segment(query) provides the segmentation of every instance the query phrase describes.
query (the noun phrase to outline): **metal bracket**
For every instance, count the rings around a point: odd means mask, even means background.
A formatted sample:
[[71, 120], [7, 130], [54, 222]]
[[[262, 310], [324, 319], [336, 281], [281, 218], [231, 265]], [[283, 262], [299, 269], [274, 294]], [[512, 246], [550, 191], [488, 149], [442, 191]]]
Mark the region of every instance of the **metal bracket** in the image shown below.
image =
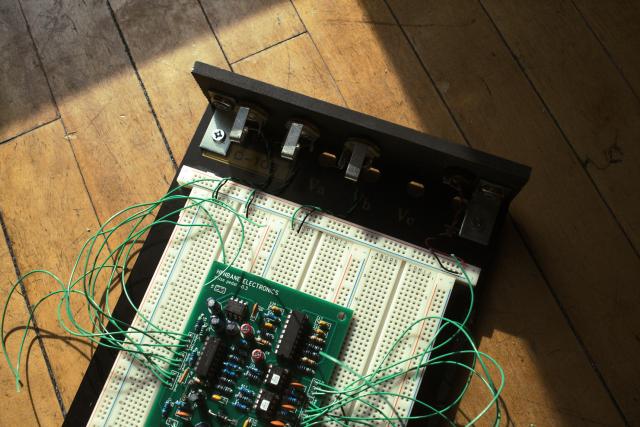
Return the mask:
[[[379, 157], [380, 153], [377, 147], [367, 141], [356, 139], [350, 139], [345, 142], [345, 147], [340, 157], [338, 165], [341, 169], [346, 165], [345, 176], [346, 179], [357, 182], [362, 170], [369, 167], [373, 159]], [[349, 157], [348, 164], [347, 161], [347, 157]]]
[[459, 233], [459, 236], [465, 239], [473, 241], [483, 245], [488, 245], [490, 241], [497, 218], [504, 198], [508, 191], [506, 188], [486, 181], [481, 180], [475, 189], [467, 208]]
[[319, 138], [319, 133], [316, 128], [311, 125], [293, 121], [287, 122], [288, 131], [281, 153], [281, 157], [290, 160], [294, 161], [301, 147], [306, 145], [313, 149], [313, 143]]
[[235, 143], [242, 143], [250, 128], [260, 128], [266, 120], [267, 114], [259, 108], [239, 105], [237, 109], [236, 115], [229, 133], [230, 140]]
[[229, 135], [229, 130], [230, 130], [234, 120], [234, 116], [233, 111], [224, 110], [220, 109], [216, 109], [199, 145], [203, 149], [219, 155], [226, 156], [228, 152], [231, 142]]

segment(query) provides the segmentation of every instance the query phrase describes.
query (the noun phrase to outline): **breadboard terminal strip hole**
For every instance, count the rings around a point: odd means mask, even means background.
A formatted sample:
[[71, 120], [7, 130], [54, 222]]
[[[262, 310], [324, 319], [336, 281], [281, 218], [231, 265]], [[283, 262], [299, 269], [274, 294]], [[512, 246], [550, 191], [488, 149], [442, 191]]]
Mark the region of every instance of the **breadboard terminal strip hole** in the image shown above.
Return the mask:
[[[245, 224], [245, 242], [237, 259], [237, 267], [329, 301], [352, 308], [354, 313], [351, 329], [339, 358], [362, 374], [368, 374], [367, 369], [376, 365], [372, 344], [378, 340], [387, 345], [383, 338], [390, 332], [383, 327], [391, 319], [398, 324], [407, 324], [419, 317], [401, 305], [393, 303], [405, 286], [400, 273], [412, 268], [418, 277], [434, 277], [438, 283], [441, 302], [425, 308], [430, 316], [442, 316], [446, 307], [446, 302], [456, 277], [440, 268], [433, 255], [423, 249], [406, 244], [322, 213], [314, 213], [308, 217], [300, 232], [290, 227], [290, 218], [299, 206], [266, 194], [257, 194], [248, 213], [261, 227]], [[191, 234], [185, 229], [176, 226], [141, 305], [144, 314], [155, 323], [178, 330], [182, 330], [212, 262], [221, 259], [221, 247], [217, 234], [210, 228], [194, 229]], [[150, 372], [125, 353], [120, 352], [91, 418], [90, 425], [138, 425], [148, 416], [151, 405], [161, 385]], [[240, 244], [239, 221], [229, 212], [217, 206], [208, 206], [209, 211], [214, 213], [229, 254]], [[219, 192], [218, 196], [236, 209], [241, 210], [251, 189], [229, 181]], [[177, 181], [182, 184], [199, 179], [218, 177], [184, 166]], [[411, 282], [415, 288], [414, 301], [429, 301], [434, 299], [434, 288], [419, 282]], [[354, 375], [337, 368], [333, 385], [338, 387], [352, 383]], [[179, 222], [208, 220], [195, 209], [182, 211]], [[203, 183], [192, 188], [192, 195], [209, 196], [213, 187]], [[409, 334], [402, 348], [417, 349], [420, 337]], [[411, 376], [400, 385], [405, 390], [417, 390], [417, 381]], [[472, 266], [464, 266], [473, 284], [477, 281], [479, 269]], [[453, 260], [442, 257], [442, 261], [448, 269], [460, 271]], [[436, 330], [436, 324], [424, 328], [422, 342], [428, 342], [428, 334]], [[409, 413], [411, 404], [407, 401], [405, 415]], [[144, 322], [137, 318], [135, 325], [144, 326]], [[381, 345], [377, 352], [383, 354], [385, 350]]]

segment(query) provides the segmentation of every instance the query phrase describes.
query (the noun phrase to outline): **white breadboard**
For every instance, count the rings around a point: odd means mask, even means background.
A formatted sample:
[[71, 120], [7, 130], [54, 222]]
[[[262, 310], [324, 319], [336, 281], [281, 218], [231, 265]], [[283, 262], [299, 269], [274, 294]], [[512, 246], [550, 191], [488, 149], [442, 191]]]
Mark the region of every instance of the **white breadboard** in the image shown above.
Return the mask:
[[[233, 266], [353, 309], [354, 313], [351, 327], [340, 356], [343, 361], [362, 374], [372, 372], [404, 329], [419, 317], [443, 316], [456, 276], [440, 268], [437, 261], [430, 252], [326, 214], [316, 212], [309, 216], [300, 230], [291, 228], [290, 219], [298, 205], [270, 195], [257, 193], [249, 210], [250, 219], [264, 226], [257, 227], [244, 222], [245, 241]], [[223, 260], [219, 236], [213, 228], [195, 227], [175, 227], [139, 308], [146, 318], [163, 329], [182, 331], [213, 260]], [[129, 427], [143, 424], [161, 384], [150, 371], [126, 353], [120, 351], [89, 421], [90, 426]], [[434, 319], [418, 325], [400, 341], [395, 350], [384, 362], [388, 365], [425, 350], [440, 324]], [[207, 202], [203, 207], [213, 214], [218, 225], [228, 260], [234, 256], [241, 241], [241, 223], [231, 211]], [[242, 211], [252, 189], [229, 181], [219, 191], [218, 197], [238, 212]], [[386, 391], [411, 395], [417, 393], [421, 377], [411, 373], [384, 384]], [[379, 408], [388, 414], [408, 415], [412, 405], [409, 399], [388, 399], [387, 403], [379, 399]], [[179, 224], [212, 223], [201, 207], [192, 206], [181, 213]], [[184, 166], [177, 181], [181, 184], [217, 176]], [[355, 380], [355, 376], [338, 368], [332, 380], [335, 387], [343, 387]], [[198, 197], [210, 196], [215, 183], [202, 182], [192, 187], [191, 194]], [[346, 410], [358, 416], [381, 416], [360, 403]], [[480, 271], [476, 266], [464, 265], [472, 283], [476, 284]], [[460, 271], [453, 260], [441, 255], [441, 260], [448, 269]], [[134, 326], [145, 329], [147, 325], [138, 315], [134, 320]]]

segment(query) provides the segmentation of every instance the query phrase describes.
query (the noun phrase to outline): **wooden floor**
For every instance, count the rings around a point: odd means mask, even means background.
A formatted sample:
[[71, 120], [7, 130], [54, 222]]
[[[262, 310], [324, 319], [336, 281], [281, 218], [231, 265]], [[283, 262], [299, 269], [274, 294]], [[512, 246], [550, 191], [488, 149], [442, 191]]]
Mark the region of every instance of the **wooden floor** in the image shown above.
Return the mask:
[[[43, 266], [65, 277], [83, 240], [113, 212], [132, 203], [155, 198], [167, 188], [206, 104], [190, 74], [192, 62], [200, 60], [533, 166], [531, 181], [514, 203], [504, 231], [498, 260], [489, 278], [477, 328], [482, 350], [495, 356], [506, 370], [506, 420], [520, 426], [640, 425], [640, 79], [640, 2], [628, 0], [409, 0], [314, 1], [310, 0], [205, 0], [103, 1], [9, 0], [0, 2], [0, 277], [3, 297], [19, 273]], [[0, 367], [0, 425], [59, 425], [88, 364], [90, 349], [83, 341], [56, 339], [55, 304], [48, 304], [37, 313], [40, 341], [31, 331], [22, 367], [25, 389], [17, 395], [6, 365]], [[14, 355], [28, 308], [56, 285], [43, 279], [27, 281], [26, 305], [19, 296], [10, 306], [4, 330], [13, 330], [6, 344]], [[486, 396], [474, 386], [459, 409], [458, 422], [478, 410]]]

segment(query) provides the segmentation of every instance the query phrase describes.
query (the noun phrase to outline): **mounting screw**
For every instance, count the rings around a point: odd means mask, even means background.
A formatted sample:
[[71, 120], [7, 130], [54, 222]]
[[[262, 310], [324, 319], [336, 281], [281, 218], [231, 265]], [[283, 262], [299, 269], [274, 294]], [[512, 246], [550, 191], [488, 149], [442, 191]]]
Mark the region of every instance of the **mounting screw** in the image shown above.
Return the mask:
[[224, 141], [226, 135], [224, 131], [221, 129], [215, 129], [212, 133], [212, 138], [215, 142], [219, 142], [219, 143]]

